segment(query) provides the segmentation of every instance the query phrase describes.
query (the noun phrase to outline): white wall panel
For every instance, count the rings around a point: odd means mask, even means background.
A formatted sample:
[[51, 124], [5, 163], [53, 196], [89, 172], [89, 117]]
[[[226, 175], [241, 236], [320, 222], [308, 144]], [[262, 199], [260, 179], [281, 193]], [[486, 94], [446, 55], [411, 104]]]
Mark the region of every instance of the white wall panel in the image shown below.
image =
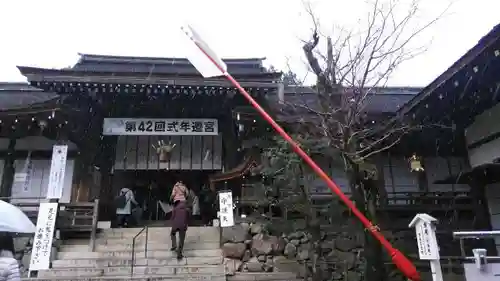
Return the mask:
[[[500, 105], [497, 105], [492, 108], [484, 112], [476, 117], [475, 120], [465, 131], [466, 142], [468, 146], [499, 132], [500, 132]], [[483, 164], [490, 163], [494, 160], [500, 158], [500, 139], [496, 139], [491, 141], [473, 149], [469, 149], [469, 161], [471, 166], [475, 167]]]
[[[12, 188], [12, 197], [40, 197], [45, 198], [47, 191], [50, 172], [51, 160], [49, 159], [32, 159], [32, 173], [30, 179], [29, 186], [25, 189], [24, 183], [20, 182], [14, 182]], [[68, 159], [66, 165], [65, 177], [64, 178], [63, 194], [60, 202], [66, 203], [70, 202], [71, 198], [72, 181], [74, 169], [74, 159]], [[19, 159], [15, 161], [15, 169], [16, 173], [22, 173], [25, 166], [26, 159]], [[25, 202], [36, 201], [38, 200], [22, 200]]]

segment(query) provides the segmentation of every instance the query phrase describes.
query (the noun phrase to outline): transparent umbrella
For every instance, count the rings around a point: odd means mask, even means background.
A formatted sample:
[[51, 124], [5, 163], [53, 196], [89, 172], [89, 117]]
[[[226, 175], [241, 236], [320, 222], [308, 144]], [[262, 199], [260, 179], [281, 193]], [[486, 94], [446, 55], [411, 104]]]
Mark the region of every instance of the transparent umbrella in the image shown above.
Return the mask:
[[35, 225], [32, 222], [26, 215], [24, 212], [17, 207], [4, 201], [0, 200], [0, 232], [23, 233], [34, 233], [36, 229]]

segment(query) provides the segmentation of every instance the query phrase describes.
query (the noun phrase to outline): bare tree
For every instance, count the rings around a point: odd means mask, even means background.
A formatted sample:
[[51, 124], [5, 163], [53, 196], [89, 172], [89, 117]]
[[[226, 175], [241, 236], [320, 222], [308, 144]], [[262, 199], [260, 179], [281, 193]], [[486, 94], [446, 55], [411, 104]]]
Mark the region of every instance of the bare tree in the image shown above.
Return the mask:
[[[403, 5], [399, 0], [375, 0], [366, 3], [371, 8], [366, 20], [366, 25], [357, 30], [338, 29], [332, 36], [321, 34], [318, 21], [309, 5], [307, 10], [314, 24], [311, 39], [304, 42], [303, 48], [309, 68], [316, 77], [315, 94], [317, 98], [315, 104], [291, 102], [286, 102], [283, 110], [295, 114], [303, 114], [311, 117], [302, 119], [301, 130], [324, 141], [325, 154], [341, 155], [353, 198], [358, 208], [376, 224], [378, 199], [383, 194], [375, 182], [378, 172], [375, 165], [369, 162], [373, 156], [396, 145], [404, 134], [412, 130], [422, 129], [422, 126], [416, 126], [402, 119], [393, 117], [381, 120], [367, 114], [366, 106], [370, 103], [370, 97], [378, 92], [401, 64], [426, 51], [427, 44], [423, 44], [419, 47], [414, 47], [418, 36], [443, 17], [448, 8], [432, 20], [418, 24], [418, 28], [413, 29], [413, 23], [418, 21], [419, 0], [412, 0], [405, 11], [400, 10]], [[365, 236], [365, 280], [386, 280], [381, 247], [368, 232]], [[326, 43], [324, 48], [319, 47], [322, 40]]]

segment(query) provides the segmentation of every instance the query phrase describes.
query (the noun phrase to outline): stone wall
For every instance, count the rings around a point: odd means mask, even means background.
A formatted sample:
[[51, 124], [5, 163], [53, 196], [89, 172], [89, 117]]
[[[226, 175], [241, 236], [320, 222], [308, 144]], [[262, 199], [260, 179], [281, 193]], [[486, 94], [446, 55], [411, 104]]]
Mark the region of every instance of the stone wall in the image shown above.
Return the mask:
[[[364, 233], [359, 223], [351, 217], [338, 220], [323, 228], [319, 244], [321, 248], [320, 256], [316, 256], [312, 248], [311, 235], [304, 230], [299, 221], [293, 221], [294, 227], [286, 230], [278, 224], [292, 224], [281, 219], [275, 222], [240, 222], [229, 228], [223, 228], [222, 235], [222, 246], [227, 272], [233, 274], [238, 271], [245, 272], [294, 272], [299, 277], [308, 279], [312, 274], [312, 265], [314, 261], [318, 264], [323, 280], [362, 281]], [[395, 232], [383, 232], [393, 245], [407, 255], [417, 253], [417, 245], [411, 231], [406, 230]], [[384, 255], [390, 277], [387, 281], [400, 281], [404, 280], [391, 264], [390, 257]], [[464, 280], [453, 273], [445, 274], [445, 280]], [[428, 264], [424, 262], [423, 275], [427, 276]]]
[[[301, 229], [287, 233], [269, 233], [265, 224], [243, 222], [232, 227], [223, 229], [222, 238], [223, 244], [222, 248], [228, 273], [233, 273], [237, 271], [248, 272], [294, 272], [299, 277], [308, 277], [312, 275], [312, 261], [317, 261], [320, 265], [321, 270], [326, 280], [359, 280], [361, 271], [359, 266], [363, 243], [356, 236], [344, 235], [339, 235], [334, 239], [323, 233], [320, 244], [322, 257], [317, 257], [312, 249], [311, 235]], [[351, 233], [347, 231], [337, 233]]]

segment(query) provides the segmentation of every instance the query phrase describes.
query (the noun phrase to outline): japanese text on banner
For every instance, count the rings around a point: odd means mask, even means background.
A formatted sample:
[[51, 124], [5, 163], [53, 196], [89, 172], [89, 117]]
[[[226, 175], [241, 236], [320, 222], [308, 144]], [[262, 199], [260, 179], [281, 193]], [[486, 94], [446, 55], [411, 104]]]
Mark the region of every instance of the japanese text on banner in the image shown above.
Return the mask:
[[105, 135], [218, 135], [218, 123], [216, 119], [154, 119], [110, 118], [104, 118], [103, 133]]
[[233, 203], [232, 196], [232, 192], [230, 191], [223, 191], [219, 193], [219, 205], [220, 223], [221, 227], [226, 227], [235, 225], [234, 224]]
[[66, 163], [67, 158], [68, 146], [66, 145], [54, 145], [53, 149], [53, 153], [51, 163], [49, 179], [47, 194], [46, 198], [51, 199], [61, 199], [63, 192]]
[[416, 231], [417, 239], [419, 254], [419, 258], [423, 260], [432, 260], [439, 259], [439, 252], [436, 239], [435, 234], [430, 223], [424, 222], [420, 222], [416, 227]]
[[49, 269], [53, 238], [56, 220], [57, 215], [58, 203], [41, 203], [40, 205], [35, 233], [29, 271]]

